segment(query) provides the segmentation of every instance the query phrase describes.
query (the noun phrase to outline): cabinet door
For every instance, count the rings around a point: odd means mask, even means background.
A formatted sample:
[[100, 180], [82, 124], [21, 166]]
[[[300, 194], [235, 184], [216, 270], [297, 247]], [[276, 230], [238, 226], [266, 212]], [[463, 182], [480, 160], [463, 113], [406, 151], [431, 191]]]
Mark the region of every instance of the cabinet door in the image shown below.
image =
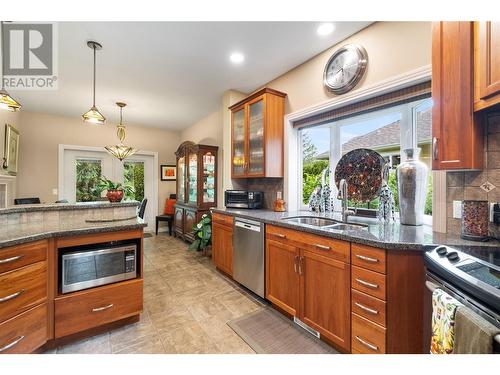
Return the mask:
[[432, 120], [433, 144], [433, 170], [469, 169], [483, 169], [483, 136], [480, 124], [474, 124], [472, 105], [473, 101], [472, 90], [472, 22], [434, 22], [432, 32], [432, 78], [433, 112]]
[[246, 142], [245, 111], [245, 107], [242, 108], [232, 113], [232, 177], [244, 177], [246, 174], [246, 167], [247, 163], [246, 154]]
[[[476, 63], [475, 69], [477, 69], [477, 73], [476, 77], [478, 81], [478, 99], [483, 100], [487, 100], [496, 95], [500, 95], [500, 22], [489, 22], [484, 21], [476, 23], [478, 33], [477, 48], [479, 55], [479, 59]], [[500, 102], [500, 97], [488, 104], [487, 106]]]
[[184, 212], [183, 208], [177, 207], [175, 208], [174, 223], [174, 227], [175, 233], [179, 234], [183, 234], [184, 222]]
[[301, 297], [302, 305], [301, 318], [305, 323], [318, 331], [324, 336], [348, 352], [350, 348], [350, 268], [348, 264], [307, 251], [302, 250], [301, 263]]
[[202, 159], [202, 169], [203, 173], [202, 175], [203, 179], [202, 184], [202, 203], [210, 205], [214, 204], [216, 201], [216, 196], [217, 192], [216, 187], [216, 182], [217, 178], [216, 173], [216, 156], [212, 152], [208, 151], [203, 154]]
[[252, 176], [264, 176], [265, 169], [264, 126], [264, 99], [262, 98], [254, 102], [251, 102], [248, 107], [248, 166], [247, 175]]
[[232, 276], [233, 266], [232, 268], [233, 256], [233, 233], [232, 228], [227, 226], [216, 223], [212, 223], [212, 254], [214, 262], [217, 268], [231, 276]]
[[182, 203], [186, 202], [185, 201], [185, 192], [186, 184], [185, 186], [186, 176], [186, 166], [185, 157], [180, 157], [177, 162], [177, 175], [178, 173], [177, 181], [177, 200]]
[[198, 183], [198, 153], [189, 151], [188, 156], [188, 169], [187, 173], [188, 195], [187, 200], [189, 204], [197, 205]]
[[291, 246], [272, 240], [266, 240], [266, 298], [274, 304], [288, 313], [294, 316], [298, 316], [299, 312], [299, 284], [300, 280], [298, 267], [299, 251], [296, 247]]
[[183, 218], [184, 226], [184, 235], [190, 239], [194, 239], [193, 231], [193, 227], [196, 223], [196, 211], [188, 210], [189, 209], [184, 209], [184, 220]]

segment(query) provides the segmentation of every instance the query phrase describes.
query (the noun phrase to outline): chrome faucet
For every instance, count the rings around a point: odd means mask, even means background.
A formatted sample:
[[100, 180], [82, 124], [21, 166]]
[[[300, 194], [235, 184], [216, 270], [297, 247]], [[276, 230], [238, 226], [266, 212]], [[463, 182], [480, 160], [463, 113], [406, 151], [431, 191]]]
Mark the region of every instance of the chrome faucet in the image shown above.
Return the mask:
[[347, 222], [348, 216], [352, 215], [355, 213], [351, 210], [349, 210], [348, 205], [348, 184], [346, 180], [345, 179], [341, 179], [339, 185], [339, 198], [341, 199], [342, 203], [342, 220], [345, 224]]

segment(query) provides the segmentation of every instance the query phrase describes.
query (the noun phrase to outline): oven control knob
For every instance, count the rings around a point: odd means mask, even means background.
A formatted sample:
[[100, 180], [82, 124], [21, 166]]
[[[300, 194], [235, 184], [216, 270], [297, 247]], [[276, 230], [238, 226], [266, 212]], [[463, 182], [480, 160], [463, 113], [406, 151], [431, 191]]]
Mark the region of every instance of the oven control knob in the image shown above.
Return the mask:
[[447, 248], [444, 246], [440, 246], [435, 249], [438, 254], [442, 256], [445, 256], [443, 255], [447, 254]]
[[457, 252], [455, 251], [451, 251], [453, 252], [449, 252], [446, 256], [447, 257], [449, 261], [454, 262], [459, 260], [459, 256]]

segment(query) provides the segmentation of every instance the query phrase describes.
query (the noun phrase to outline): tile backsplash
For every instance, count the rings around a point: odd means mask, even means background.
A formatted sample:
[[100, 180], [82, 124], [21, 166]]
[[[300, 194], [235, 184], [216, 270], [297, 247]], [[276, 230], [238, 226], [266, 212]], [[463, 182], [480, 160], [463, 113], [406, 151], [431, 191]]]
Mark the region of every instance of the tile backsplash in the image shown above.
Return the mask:
[[[460, 231], [461, 220], [453, 218], [453, 201], [472, 200], [487, 200], [492, 203], [500, 202], [500, 112], [496, 112], [488, 115], [485, 139], [485, 169], [481, 171], [467, 171], [447, 172], [447, 233], [459, 235]], [[500, 237], [500, 230], [498, 225], [490, 224], [490, 229], [496, 237]]]
[[273, 209], [275, 200], [276, 200], [278, 190], [279, 191], [283, 192], [284, 184], [284, 178], [249, 178], [247, 179], [233, 179], [232, 181], [234, 189], [246, 190], [255, 191], [264, 191], [264, 209]]

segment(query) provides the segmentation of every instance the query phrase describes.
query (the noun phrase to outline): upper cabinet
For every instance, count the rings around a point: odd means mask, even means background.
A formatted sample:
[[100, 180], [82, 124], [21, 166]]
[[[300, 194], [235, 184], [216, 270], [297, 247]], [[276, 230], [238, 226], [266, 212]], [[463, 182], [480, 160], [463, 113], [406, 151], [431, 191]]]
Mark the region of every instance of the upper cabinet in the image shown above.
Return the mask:
[[473, 22], [434, 22], [432, 29], [432, 91], [433, 101], [432, 148], [433, 170], [471, 169], [482, 169], [484, 156], [483, 147], [483, 132], [479, 116], [475, 116], [473, 110]]
[[478, 111], [500, 103], [500, 22], [490, 22], [483, 21], [474, 23], [474, 110]]
[[264, 88], [230, 107], [232, 114], [232, 169], [231, 174], [233, 178], [266, 177], [283, 177], [284, 113], [284, 99], [287, 94], [268, 88]]

